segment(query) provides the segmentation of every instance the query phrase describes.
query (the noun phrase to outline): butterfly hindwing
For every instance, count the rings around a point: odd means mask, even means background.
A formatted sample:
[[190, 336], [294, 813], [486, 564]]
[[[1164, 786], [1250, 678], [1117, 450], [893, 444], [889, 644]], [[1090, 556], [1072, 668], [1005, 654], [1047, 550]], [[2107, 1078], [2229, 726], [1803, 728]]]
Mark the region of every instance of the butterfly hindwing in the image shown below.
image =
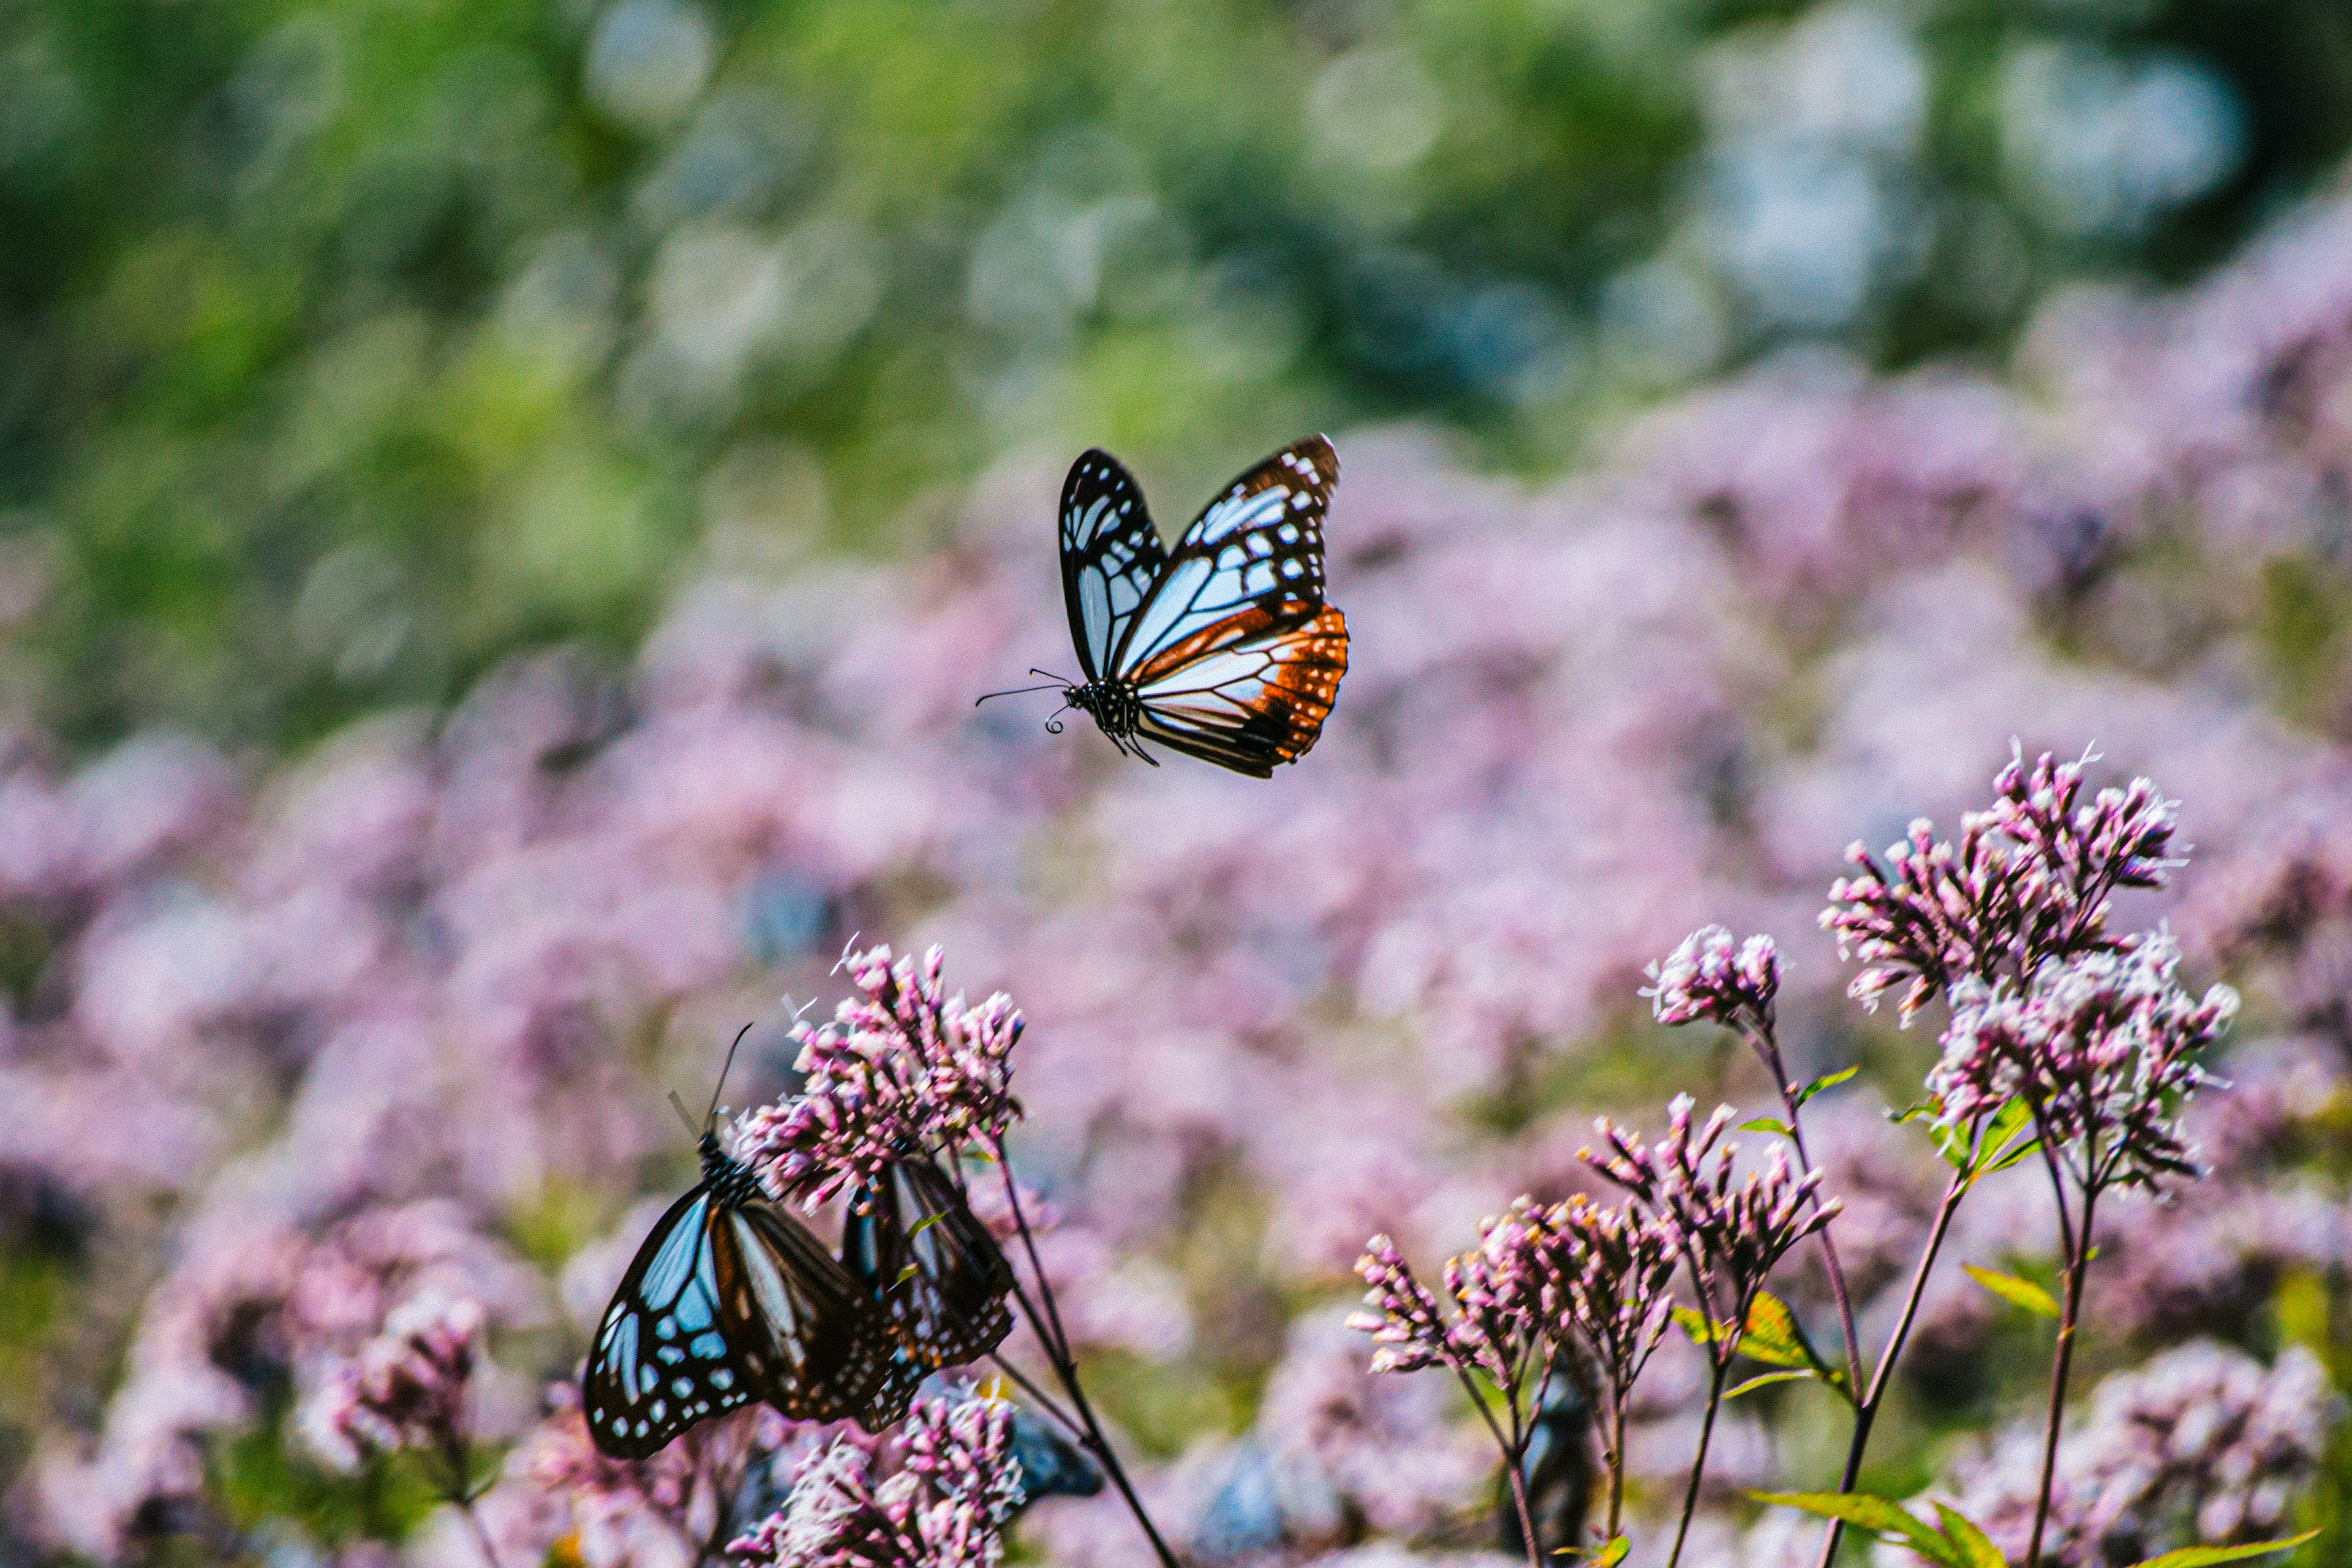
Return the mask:
[[1142, 710], [1137, 731], [1172, 748], [1253, 776], [1268, 777], [1275, 764], [1294, 762], [1314, 745], [1347, 668], [1347, 631], [1339, 610], [1327, 606], [1306, 624], [1265, 629], [1243, 628], [1235, 640], [1171, 668], [1139, 692]]
[[967, 1363], [990, 1352], [1009, 1334], [1013, 1321], [1005, 1300], [1014, 1283], [1011, 1267], [988, 1228], [973, 1215], [962, 1196], [931, 1160], [913, 1157], [887, 1166], [878, 1184], [860, 1190], [845, 1240], [845, 1259], [853, 1271], [862, 1276], [890, 1322], [893, 1334], [915, 1362], [927, 1369]]
[[1087, 680], [1096, 680], [1112, 668], [1112, 658], [1134, 616], [1160, 578], [1168, 556], [1134, 479], [1114, 457], [1096, 448], [1080, 456], [1066, 477], [1060, 509], [1060, 557], [1066, 605], [1076, 651]]
[[1322, 607], [1324, 584], [1322, 521], [1339, 473], [1337, 455], [1327, 438], [1317, 435], [1285, 447], [1238, 478], [1200, 514], [1175, 546], [1140, 607], [1126, 626], [1105, 674], [1142, 687], [1213, 647], [1309, 619]]
[[634, 1458], [653, 1454], [693, 1423], [739, 1407], [757, 1393], [735, 1356], [719, 1322], [719, 1291], [711, 1244], [711, 1197], [698, 1185], [664, 1214], [641, 1247], [597, 1330], [583, 1377], [583, 1408], [593, 1440], [608, 1456]]
[[894, 1345], [863, 1287], [802, 1224], [763, 1196], [721, 1209], [713, 1224], [712, 1251], [719, 1314], [726, 1336], [757, 1392], [783, 1414], [801, 1420], [827, 1421], [863, 1416], [891, 1375]]

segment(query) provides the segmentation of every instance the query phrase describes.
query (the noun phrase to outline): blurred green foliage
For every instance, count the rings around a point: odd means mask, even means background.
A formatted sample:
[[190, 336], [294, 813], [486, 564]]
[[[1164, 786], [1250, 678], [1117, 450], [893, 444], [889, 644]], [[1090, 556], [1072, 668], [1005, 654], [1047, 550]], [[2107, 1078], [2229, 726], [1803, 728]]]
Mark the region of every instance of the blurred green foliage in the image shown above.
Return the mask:
[[1300, 428], [1405, 414], [1444, 418], [1521, 466], [1567, 461], [1595, 418], [1794, 338], [1840, 342], [1878, 363], [1998, 349], [2035, 300], [2066, 278], [2116, 270], [2173, 276], [2207, 261], [2352, 145], [2352, 14], [2337, 0], [1319, 0], [1292, 7], [1245, 0], [0, 0], [0, 616], [16, 628], [4, 678], [18, 708], [87, 742], [156, 720], [277, 747], [383, 701], [438, 701], [515, 646], [565, 636], [625, 647], [698, 551], [771, 562], [808, 547], [888, 548], [939, 511], [919, 503], [1008, 449], [1109, 442], [1192, 491]]

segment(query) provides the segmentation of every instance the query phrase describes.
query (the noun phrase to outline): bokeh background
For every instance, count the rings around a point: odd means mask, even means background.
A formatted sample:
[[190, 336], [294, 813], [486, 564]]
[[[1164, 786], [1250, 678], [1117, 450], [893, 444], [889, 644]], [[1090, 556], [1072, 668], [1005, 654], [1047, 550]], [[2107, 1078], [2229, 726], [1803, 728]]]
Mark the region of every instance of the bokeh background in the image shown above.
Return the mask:
[[[2250, 1002], [2205, 1131], [2218, 1174], [2175, 1206], [2120, 1214], [2089, 1373], [2186, 1447], [2153, 1545], [2302, 1520], [2330, 1531], [2303, 1560], [2342, 1562], [2352, 1464], [2329, 1388], [2352, 1383], [2352, 15], [2336, 0], [1592, 0], [821, 4], [736, 0], [0, 0], [0, 1562], [476, 1563], [413, 1471], [336, 1472], [303, 1444], [299, 1405], [399, 1300], [446, 1287], [489, 1309], [498, 1375], [483, 1426], [514, 1457], [487, 1507], [512, 1559], [683, 1565], [657, 1522], [584, 1528], [533, 1458], [539, 1416], [638, 1236], [692, 1165], [660, 1097], [707, 1083], [736, 1026], [767, 1019], [736, 1102], [785, 1087], [778, 997], [826, 997], [844, 941], [945, 942], [951, 978], [1024, 1005], [1027, 1170], [1065, 1215], [1053, 1244], [1109, 1409], [1202, 1561], [1473, 1551], [1492, 1479], [1445, 1387], [1370, 1384], [1334, 1315], [1357, 1245], [1381, 1226], [1434, 1260], [1515, 1192], [1567, 1193], [1594, 1110], [1654, 1125], [1677, 1088], [1764, 1108], [1761, 1084], [1724, 1044], [1654, 1029], [1635, 995], [1642, 966], [1706, 920], [1781, 940], [1792, 1050], [1868, 1074], [1820, 1105], [1833, 1176], [1885, 1289], [1933, 1203], [1935, 1167], [1876, 1113], [1910, 1098], [1932, 1037], [1852, 1009], [1813, 918], [1843, 845], [1979, 804], [2013, 738], [2157, 777], [2200, 851], [2171, 892], [2135, 909]], [[1063, 467], [1091, 443], [1128, 458], [1169, 527], [1246, 462], [1317, 427], [1342, 452], [1331, 569], [1356, 661], [1320, 748], [1271, 784], [1133, 763], [976, 692], [1066, 658], [1050, 511]], [[1959, 1281], [1939, 1294], [1873, 1485], [1997, 1484], [2000, 1431], [2032, 1401], [2032, 1329]], [[1728, 1564], [1792, 1552], [1738, 1489], [1829, 1479], [1836, 1423], [1803, 1389], [1759, 1395], [1727, 1440], [1703, 1547]], [[2046, 1268], [2048, 1221], [2029, 1189], [1985, 1197], [1952, 1260]], [[1024, 1552], [1107, 1564], [1134, 1552], [1121, 1519], [1063, 1501], [1032, 1514]], [[1662, 1362], [1640, 1461], [1663, 1498], [1687, 1438], [1690, 1370]]]

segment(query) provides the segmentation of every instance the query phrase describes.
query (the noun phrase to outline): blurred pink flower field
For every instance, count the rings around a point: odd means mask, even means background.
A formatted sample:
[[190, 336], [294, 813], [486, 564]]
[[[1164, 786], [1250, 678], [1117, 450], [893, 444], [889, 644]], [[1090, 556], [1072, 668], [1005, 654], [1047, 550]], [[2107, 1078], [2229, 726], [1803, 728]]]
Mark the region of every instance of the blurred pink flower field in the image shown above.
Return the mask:
[[[27, 1436], [2, 1537], [111, 1564], [191, 1536], [217, 1556], [476, 1568], [484, 1546], [446, 1508], [326, 1540], [237, 1514], [239, 1465], [335, 1466], [303, 1418], [367, 1370], [387, 1318], [419, 1300], [466, 1301], [471, 1431], [502, 1458], [478, 1509], [501, 1563], [691, 1568], [725, 1506], [708, 1478], [815, 1451], [822, 1435], [775, 1420], [614, 1475], [560, 1397], [624, 1265], [692, 1165], [664, 1095], [706, 1096], [729, 1037], [757, 1019], [727, 1101], [744, 1111], [788, 1089], [790, 998], [831, 1010], [844, 943], [946, 948], [950, 985], [1012, 994], [1024, 1014], [1011, 1147], [1055, 1215], [1043, 1257], [1153, 1510], [1192, 1561], [1413, 1564], [1491, 1553], [1496, 1466], [1449, 1387], [1369, 1374], [1350, 1265], [1376, 1231], [1427, 1265], [1522, 1191], [1550, 1203], [1601, 1185], [1577, 1156], [1599, 1111], [1650, 1127], [1678, 1087], [1763, 1114], [1777, 1101], [1744, 1052], [1651, 1022], [1643, 971], [1705, 923], [1774, 936], [1788, 969], [1777, 1005], [1797, 1079], [1864, 1062], [1809, 1123], [1867, 1337], [1884, 1333], [1941, 1179], [1926, 1144], [1879, 1113], [1916, 1098], [1933, 1033], [1858, 1010], [1818, 911], [1849, 841], [1887, 846], [1919, 815], [1949, 826], [2011, 753], [2098, 752], [2097, 784], [2148, 774], [2179, 801], [2194, 861], [2132, 921], [2168, 924], [2193, 990], [2226, 976], [2247, 1004], [2189, 1123], [2213, 1175], [2174, 1207], [2122, 1199], [2105, 1211], [2078, 1458], [2061, 1479], [2067, 1563], [2103, 1563], [2122, 1506], [2137, 1552], [2282, 1531], [2331, 1439], [2328, 1321], [2352, 1265], [2343, 1175], [2352, 1023], [2352, 649], [2282, 650], [2265, 618], [2302, 563], [2352, 550], [2352, 203], [2296, 215], [2210, 282], [2179, 298], [2062, 297], [2001, 377], [1944, 369], [1882, 382], [1833, 357], [1790, 356], [1634, 419], [1575, 480], [1532, 494], [1478, 479], [1414, 428], [1334, 432], [1346, 468], [1329, 524], [1331, 593], [1353, 630], [1353, 664], [1319, 747], [1269, 783], [1121, 761], [1087, 726], [1048, 736], [1042, 709], [971, 699], [1066, 655], [1051, 514], [1065, 454], [1034, 453], [991, 473], [928, 558], [688, 581], [627, 668], [558, 652], [494, 670], [453, 713], [383, 715], [268, 772], [159, 733], [67, 773], [44, 735], [8, 733], [0, 791], [0, 956], [16, 994], [0, 1057], [0, 1229], [13, 1258], [50, 1259], [63, 1305], [7, 1407]], [[2018, 1326], [1956, 1267], [2037, 1268], [2058, 1241], [2024, 1171], [1966, 1209], [1925, 1299], [1885, 1485], [2014, 1509], [2011, 1441], [1948, 1442], [1946, 1414], [1999, 1433]], [[1810, 1563], [1819, 1536], [1742, 1496], [1830, 1484], [1839, 1450], [1802, 1389], [1731, 1407], [1687, 1562]], [[1691, 1345], [1669, 1337], [1633, 1410], [1634, 1518], [1671, 1510], [1705, 1373]], [[1150, 1559], [1113, 1498], [1043, 1500], [1016, 1527], [1036, 1561], [1107, 1565]], [[1827, 1300], [1811, 1254], [1791, 1254], [1787, 1293], [1809, 1315]], [[2263, 1312], [2274, 1354], [2239, 1349]]]

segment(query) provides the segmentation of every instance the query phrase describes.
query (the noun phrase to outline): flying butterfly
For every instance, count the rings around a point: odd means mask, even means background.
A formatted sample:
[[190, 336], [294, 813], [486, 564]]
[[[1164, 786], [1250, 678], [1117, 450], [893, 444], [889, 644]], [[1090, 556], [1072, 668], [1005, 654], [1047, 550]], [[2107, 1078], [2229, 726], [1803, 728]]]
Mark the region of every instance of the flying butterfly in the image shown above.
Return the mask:
[[751, 1170], [724, 1152], [717, 1133], [717, 1092], [698, 1138], [703, 1179], [663, 1215], [642, 1245], [600, 1323], [583, 1375], [583, 1407], [592, 1438], [603, 1453], [620, 1459], [648, 1457], [694, 1424], [761, 1398], [789, 1416], [814, 1422], [852, 1418], [875, 1431], [903, 1415], [915, 1384], [899, 1374], [905, 1360], [866, 1289], [803, 1225], [768, 1197]]
[[919, 1154], [887, 1164], [877, 1183], [862, 1186], [852, 1202], [843, 1245], [843, 1263], [866, 1284], [919, 1376], [934, 1369], [968, 1363], [993, 1352], [1010, 1331], [1013, 1319], [1005, 1300], [1015, 1283], [1011, 1266], [987, 1227], [971, 1213], [962, 1194], [929, 1158]]
[[1314, 745], [1347, 668], [1347, 629], [1340, 611], [1325, 604], [1322, 524], [1339, 474], [1339, 458], [1320, 435], [1291, 444], [1239, 477], [1202, 510], [1171, 550], [1163, 545], [1135, 479], [1117, 459], [1097, 448], [1079, 457], [1066, 480], [1060, 506], [1060, 558], [1066, 606], [1082, 679], [1052, 677], [1066, 704], [1088, 713], [1115, 748], [1158, 765], [1140, 742], [1148, 739], [1253, 777], [1269, 777], [1275, 764], [1295, 762]]

